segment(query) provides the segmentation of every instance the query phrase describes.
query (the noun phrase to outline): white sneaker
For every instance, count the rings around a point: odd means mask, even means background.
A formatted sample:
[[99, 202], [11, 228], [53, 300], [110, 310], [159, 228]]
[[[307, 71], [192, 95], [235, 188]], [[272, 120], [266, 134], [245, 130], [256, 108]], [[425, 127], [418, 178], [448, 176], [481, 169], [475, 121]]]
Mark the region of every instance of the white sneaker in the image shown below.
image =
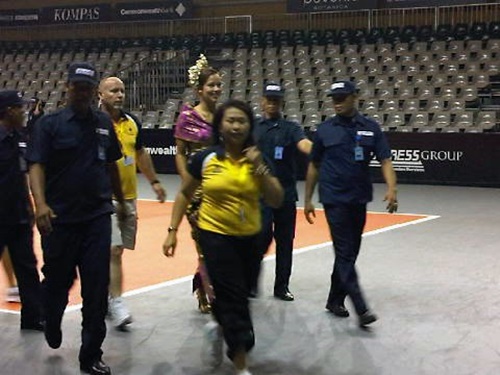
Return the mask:
[[236, 375], [253, 375], [247, 370], [249, 369], [245, 369], [241, 370], [237, 370]]
[[202, 360], [205, 365], [213, 369], [221, 365], [223, 358], [223, 339], [221, 327], [215, 322], [211, 321], [205, 325], [203, 329], [204, 337], [204, 341], [202, 351]]
[[7, 289], [6, 297], [6, 301], [8, 302], [15, 303], [19, 303], [21, 302], [19, 292], [19, 290], [17, 286], [15, 287], [11, 287]]
[[108, 305], [108, 314], [112, 318], [113, 324], [116, 328], [121, 329], [125, 328], [125, 326], [132, 323], [132, 317], [129, 311], [125, 305], [122, 297], [117, 297], [115, 298], [110, 298]]

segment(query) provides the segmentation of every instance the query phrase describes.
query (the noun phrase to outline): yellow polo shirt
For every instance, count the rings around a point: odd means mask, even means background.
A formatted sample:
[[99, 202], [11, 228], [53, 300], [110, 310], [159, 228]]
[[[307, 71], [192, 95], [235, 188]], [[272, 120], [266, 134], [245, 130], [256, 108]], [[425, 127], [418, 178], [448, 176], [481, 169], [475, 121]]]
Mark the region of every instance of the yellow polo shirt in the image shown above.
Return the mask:
[[121, 146], [123, 157], [117, 161], [118, 171], [119, 169], [122, 191], [125, 199], [137, 199], [137, 174], [136, 151], [142, 148], [142, 141], [140, 136], [141, 128], [140, 122], [129, 115], [125, 113], [123, 113], [120, 119], [116, 122], [113, 121], [115, 131]]
[[213, 147], [192, 155], [189, 161], [188, 171], [193, 177], [201, 181], [202, 193], [202, 201], [199, 212], [198, 227], [202, 229], [226, 235], [239, 236], [256, 235], [261, 229], [261, 217], [259, 201], [261, 193], [261, 187], [259, 182], [253, 174], [253, 165], [245, 158], [236, 161], [224, 155], [220, 147]]

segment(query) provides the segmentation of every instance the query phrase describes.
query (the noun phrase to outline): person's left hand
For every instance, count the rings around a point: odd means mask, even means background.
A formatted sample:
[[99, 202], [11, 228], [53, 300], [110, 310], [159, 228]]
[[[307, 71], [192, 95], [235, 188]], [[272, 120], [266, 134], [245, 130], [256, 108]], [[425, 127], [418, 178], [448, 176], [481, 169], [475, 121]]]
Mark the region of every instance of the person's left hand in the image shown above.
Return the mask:
[[160, 203], [164, 203], [166, 199], [167, 195], [167, 194], [165, 190], [160, 182], [155, 182], [157, 183], [152, 184], [152, 188], [156, 195], [158, 200]]
[[397, 211], [398, 209], [397, 191], [394, 189], [389, 189], [386, 193], [383, 201], [387, 202], [387, 204], [386, 208], [389, 213], [393, 213]]

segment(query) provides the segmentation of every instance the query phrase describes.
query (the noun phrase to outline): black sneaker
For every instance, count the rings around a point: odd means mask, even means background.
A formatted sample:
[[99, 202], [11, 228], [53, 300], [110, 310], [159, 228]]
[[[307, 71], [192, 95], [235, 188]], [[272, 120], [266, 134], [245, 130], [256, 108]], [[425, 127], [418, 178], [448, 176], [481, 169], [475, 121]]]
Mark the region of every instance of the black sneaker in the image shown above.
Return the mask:
[[327, 310], [332, 313], [336, 316], [338, 317], [345, 318], [349, 317], [349, 312], [344, 305], [331, 305], [327, 304], [326, 307]]
[[378, 320], [377, 316], [369, 311], [366, 311], [365, 313], [359, 316], [359, 327], [362, 328], [362, 329], [367, 328], [368, 325]]
[[46, 323], [44, 332], [46, 341], [48, 344], [52, 349], [56, 349], [60, 347], [62, 342], [62, 332], [60, 326], [56, 325], [52, 326], [52, 325]]
[[99, 375], [110, 375], [111, 373], [110, 367], [106, 365], [103, 361], [99, 359], [90, 364], [80, 364], [80, 371], [86, 374]]

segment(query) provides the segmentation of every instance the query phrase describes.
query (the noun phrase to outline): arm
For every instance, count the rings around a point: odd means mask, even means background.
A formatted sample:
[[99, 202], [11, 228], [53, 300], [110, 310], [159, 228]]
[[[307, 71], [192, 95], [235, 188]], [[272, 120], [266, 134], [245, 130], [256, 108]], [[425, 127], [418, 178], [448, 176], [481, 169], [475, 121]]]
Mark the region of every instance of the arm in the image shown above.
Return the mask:
[[56, 217], [51, 208], [47, 205], [45, 197], [45, 168], [43, 164], [35, 163], [29, 166], [29, 178], [32, 192], [35, 204], [35, 213], [36, 211], [35, 219], [37, 227], [41, 235], [48, 235], [52, 230], [51, 220]]
[[117, 166], [115, 162], [111, 162], [113, 163], [107, 163], [108, 173], [109, 173], [112, 189], [115, 198], [119, 203], [123, 203], [124, 199], [123, 192], [121, 188], [121, 185], [119, 171]]
[[174, 256], [177, 243], [177, 231], [185, 214], [190, 201], [194, 193], [200, 184], [200, 181], [195, 179], [187, 172], [186, 179], [183, 179], [181, 190], [177, 193], [174, 204], [170, 224], [170, 229], [163, 245], [163, 252], [165, 256], [170, 257]]
[[390, 158], [381, 161], [381, 169], [383, 177], [387, 186], [387, 190], [383, 200], [388, 202], [387, 209], [390, 214], [396, 211], [398, 207], [397, 194], [397, 179], [396, 174], [393, 168], [392, 162]]
[[304, 212], [306, 219], [311, 225], [315, 222], [311, 217], [315, 217], [315, 208], [312, 203], [312, 199], [314, 192], [318, 179], [319, 174], [318, 169], [314, 162], [310, 161], [308, 165], [306, 176], [305, 189], [305, 203]]
[[187, 151], [188, 145], [186, 141], [177, 138], [176, 141], [177, 150], [175, 158], [175, 160], [177, 171], [180, 176], [182, 180], [186, 179], [188, 174], [187, 169]]
[[274, 176], [272, 174], [268, 166], [264, 163], [261, 152], [259, 150], [256, 146], [252, 146], [244, 150], [245, 155], [250, 162], [254, 165], [254, 174], [260, 181], [263, 198], [266, 204], [273, 208], [278, 208], [282, 205], [284, 197], [284, 191], [278, 179]]
[[157, 196], [157, 199], [162, 203], [166, 200], [166, 193], [161, 183], [157, 178], [156, 173], [151, 157], [144, 147], [136, 151], [136, 159], [139, 170], [143, 173], [150, 183], [153, 189]]
[[305, 138], [304, 138], [297, 143], [297, 149], [304, 154], [309, 155], [311, 152], [312, 148], [312, 144], [313, 144], [309, 139]]

